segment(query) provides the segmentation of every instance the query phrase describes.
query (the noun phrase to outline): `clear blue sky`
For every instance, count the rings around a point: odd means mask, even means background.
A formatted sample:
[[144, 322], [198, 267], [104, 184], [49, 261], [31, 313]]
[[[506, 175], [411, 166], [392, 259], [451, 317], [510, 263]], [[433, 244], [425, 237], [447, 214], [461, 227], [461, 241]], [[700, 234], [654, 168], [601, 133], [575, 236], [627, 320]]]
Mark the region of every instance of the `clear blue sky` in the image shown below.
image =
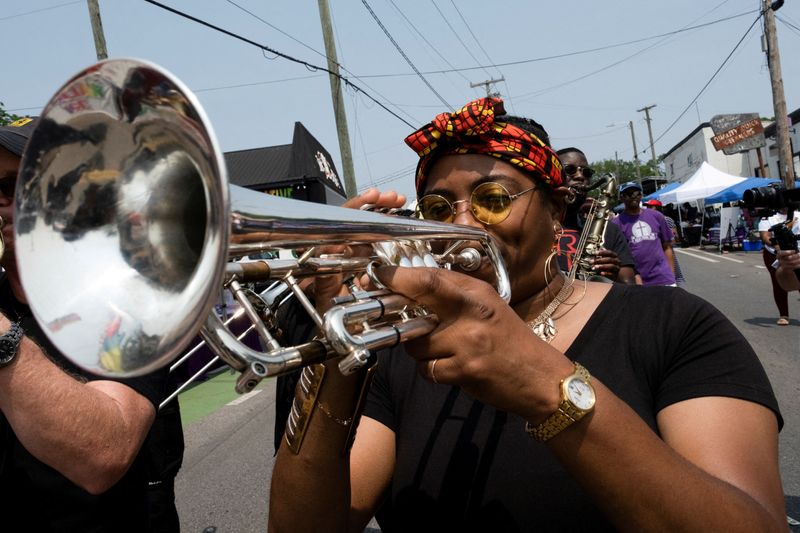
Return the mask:
[[[570, 1], [557, 2], [450, 0], [368, 0], [369, 5], [417, 69], [426, 72], [519, 62], [514, 65], [424, 75], [434, 92], [413, 72], [359, 0], [330, 0], [340, 62], [349, 71], [343, 74], [416, 127], [446, 108], [440, 97], [453, 109], [485, 92], [468, 84], [503, 76], [506, 81], [493, 87], [506, 99], [509, 112], [537, 119], [548, 129], [555, 147], [580, 146], [592, 160], [619, 157], [633, 159], [628, 121], [633, 121], [640, 152], [648, 143], [644, 114], [635, 110], [651, 104], [657, 155], [666, 152], [700, 123], [719, 113], [757, 112], [764, 116], [773, 116], [769, 75], [760, 41], [761, 25], [757, 24], [708, 89], [669, 132], [664, 132], [703, 87], [756, 18], [758, 0]], [[331, 152], [342, 174], [327, 76], [191, 22], [140, 0], [101, 0], [100, 7], [110, 57], [141, 57], [166, 67], [195, 91], [212, 122], [224, 151], [290, 143], [294, 121], [301, 121]], [[0, 101], [17, 114], [36, 114], [63, 82], [96, 59], [86, 0], [2, 0], [0, 11], [0, 41], [3, 51]], [[312, 64], [326, 65], [316, 0], [168, 0], [169, 5]], [[374, 183], [409, 194], [416, 157], [401, 141], [412, 129], [362, 95], [349, 91], [344, 96], [359, 189]], [[789, 111], [800, 107], [800, 69], [796, 68], [800, 44], [800, 4], [789, 0], [777, 14], [786, 98]], [[737, 18], [663, 38], [550, 60], [532, 60], [642, 39], [748, 12]]]

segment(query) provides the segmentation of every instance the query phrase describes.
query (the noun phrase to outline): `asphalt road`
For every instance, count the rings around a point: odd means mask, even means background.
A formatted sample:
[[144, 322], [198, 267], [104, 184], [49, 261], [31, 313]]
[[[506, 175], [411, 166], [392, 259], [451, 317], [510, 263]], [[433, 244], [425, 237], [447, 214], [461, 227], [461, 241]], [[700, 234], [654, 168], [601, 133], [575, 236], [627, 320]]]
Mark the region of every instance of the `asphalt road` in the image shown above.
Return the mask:
[[[185, 428], [186, 448], [184, 464], [176, 483], [176, 497], [183, 532], [253, 532], [265, 530], [267, 516], [269, 482], [272, 471], [274, 412], [274, 381], [263, 382], [255, 395], [239, 400], [234, 404], [220, 406], [217, 410]], [[738, 327], [756, 350], [771, 380], [780, 404], [785, 424], [780, 436], [780, 460], [788, 513], [800, 520], [800, 345], [800, 293], [790, 294], [791, 326], [776, 326], [777, 310], [772, 300], [768, 274], [763, 266], [760, 253], [742, 253], [720, 254], [691, 248], [676, 251], [687, 280], [685, 289], [713, 302]]]

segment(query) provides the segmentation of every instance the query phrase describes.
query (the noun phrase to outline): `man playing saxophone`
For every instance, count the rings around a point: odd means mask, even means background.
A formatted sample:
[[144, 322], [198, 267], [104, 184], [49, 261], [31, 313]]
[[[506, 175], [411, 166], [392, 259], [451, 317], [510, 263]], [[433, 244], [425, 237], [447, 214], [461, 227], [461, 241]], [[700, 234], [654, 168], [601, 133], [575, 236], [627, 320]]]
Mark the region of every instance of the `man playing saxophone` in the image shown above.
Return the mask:
[[[590, 186], [594, 171], [589, 167], [585, 154], [577, 148], [569, 147], [558, 150], [557, 153], [563, 164], [566, 186], [575, 191], [575, 200], [568, 204], [563, 222], [564, 234], [560, 243], [562, 268], [568, 271], [572, 268], [573, 258], [578, 253], [577, 246], [586, 225], [586, 214], [583, 209], [591, 206], [592, 199], [587, 199], [586, 191]], [[635, 283], [634, 261], [624, 236], [615, 225], [606, 223], [603, 235], [603, 248], [592, 258], [594, 271], [599, 275], [615, 281], [631, 284]], [[607, 201], [615, 201], [614, 197]]]

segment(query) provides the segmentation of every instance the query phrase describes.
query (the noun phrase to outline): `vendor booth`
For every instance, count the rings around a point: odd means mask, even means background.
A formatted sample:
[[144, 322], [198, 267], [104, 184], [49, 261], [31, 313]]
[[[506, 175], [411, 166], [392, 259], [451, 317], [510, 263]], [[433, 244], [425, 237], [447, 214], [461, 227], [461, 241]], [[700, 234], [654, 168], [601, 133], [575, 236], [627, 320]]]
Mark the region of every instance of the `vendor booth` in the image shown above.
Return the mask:
[[781, 181], [776, 179], [752, 177], [754, 178], [748, 178], [734, 185], [705, 198], [705, 203], [708, 204], [731, 202], [742, 200], [745, 191], [749, 189], [766, 186]]
[[702, 200], [711, 195], [745, 181], [745, 178], [731, 175], [723, 172], [717, 169], [704, 161], [700, 168], [684, 183], [681, 186], [660, 195], [659, 199], [662, 203], [666, 204], [670, 203], [677, 204]]
[[680, 182], [674, 182], [668, 184], [660, 189], [646, 196], [642, 199], [644, 203], [645, 202], [651, 200], [659, 200], [665, 203], [661, 200], [661, 196], [666, 193], [676, 189], [682, 185]]
[[[706, 197], [745, 181], [745, 178], [735, 176], [722, 172], [704, 161], [698, 170], [679, 187], [660, 195], [659, 200], [664, 204], [672, 203], [678, 206], [684, 203], [695, 202], [699, 204], [704, 201]], [[705, 209], [701, 208], [702, 217], [699, 224], [690, 224], [684, 227], [680, 209], [678, 209], [679, 221], [684, 232], [685, 241], [691, 244], [698, 242], [702, 245], [704, 238], [702, 232], [705, 221]]]

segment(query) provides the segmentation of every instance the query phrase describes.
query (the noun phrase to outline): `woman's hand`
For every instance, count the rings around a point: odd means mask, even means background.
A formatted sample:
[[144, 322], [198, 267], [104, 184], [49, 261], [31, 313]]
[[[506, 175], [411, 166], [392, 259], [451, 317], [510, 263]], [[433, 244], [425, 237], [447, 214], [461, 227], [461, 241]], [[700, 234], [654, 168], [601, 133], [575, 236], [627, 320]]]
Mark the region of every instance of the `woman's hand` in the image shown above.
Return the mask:
[[[364, 206], [370, 206], [374, 209], [399, 209], [406, 203], [406, 196], [393, 191], [382, 192], [374, 188], [370, 188], [359, 195], [347, 200], [341, 207], [356, 209], [360, 209]], [[340, 275], [320, 276], [316, 277], [313, 284], [313, 297], [318, 310], [322, 314], [330, 308], [332, 298], [347, 293], [343, 285], [344, 277]], [[317, 248], [317, 255], [327, 254], [332, 255], [343, 255], [347, 257], [356, 257], [372, 254], [371, 246], [328, 245]]]
[[419, 373], [428, 380], [441, 384], [458, 385], [475, 398], [499, 409], [516, 413], [528, 420], [541, 420], [555, 409], [557, 390], [553, 383], [571, 373], [573, 366], [566, 357], [534, 335], [528, 325], [501, 299], [490, 285], [467, 275], [443, 269], [422, 268], [382, 267], [375, 271], [380, 280], [392, 291], [413, 299], [438, 316], [439, 325], [429, 334], [405, 343], [408, 353], [416, 360]]

